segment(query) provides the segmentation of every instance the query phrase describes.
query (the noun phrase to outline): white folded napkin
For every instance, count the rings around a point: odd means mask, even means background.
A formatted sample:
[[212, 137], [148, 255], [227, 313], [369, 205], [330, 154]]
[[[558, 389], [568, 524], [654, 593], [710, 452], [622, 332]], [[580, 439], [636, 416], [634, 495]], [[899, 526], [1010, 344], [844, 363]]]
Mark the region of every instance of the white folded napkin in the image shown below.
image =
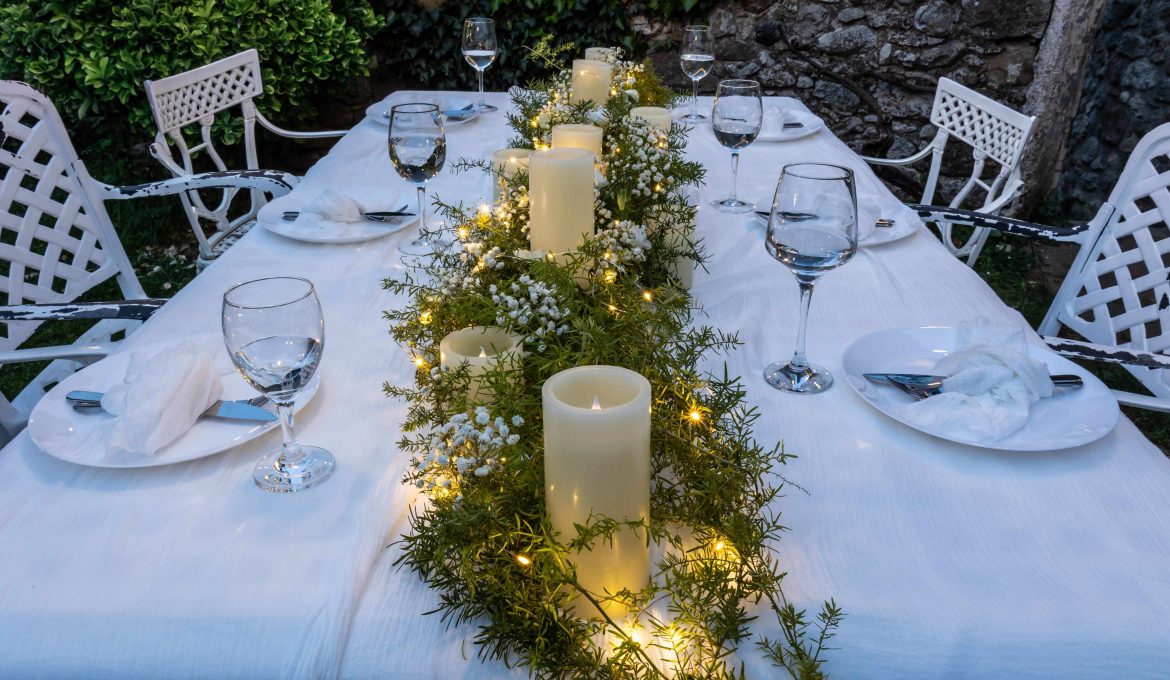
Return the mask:
[[783, 107], [770, 105], [765, 107], [763, 114], [761, 130], [761, 135], [765, 137], [774, 137], [783, 135], [785, 131], [783, 127], [785, 123], [790, 123], [799, 122], [799, 119], [789, 110]]
[[957, 350], [944, 357], [932, 369], [931, 374], [950, 376], [944, 383], [941, 394], [902, 407], [900, 414], [908, 423], [928, 431], [970, 441], [993, 442], [1001, 439], [1022, 427], [1028, 419], [1031, 404], [1052, 394], [1053, 388], [1046, 364], [1030, 357], [1022, 324], [1008, 327], [996, 325], [983, 316], [959, 325]]
[[121, 383], [108, 387], [102, 400], [102, 409], [117, 417], [104, 420], [71, 441], [71, 448], [75, 448], [79, 458], [97, 457], [114, 450], [144, 456], [153, 455], [186, 432], [204, 412], [221, 397], [223, 387], [215, 361], [206, 343], [188, 340], [179, 345], [161, 350], [140, 350], [131, 352], [125, 377]]
[[341, 226], [364, 220], [362, 216], [367, 209], [354, 198], [340, 194], [332, 189], [327, 189], [300, 207], [298, 218], [291, 224], [294, 228], [316, 231], [337, 230]]
[[[262, 208], [258, 215], [259, 221], [282, 225], [284, 229], [315, 235], [329, 234], [340, 238], [345, 236], [354, 224], [364, 222], [362, 215], [367, 212], [410, 210], [415, 203], [404, 195], [392, 193], [388, 195], [384, 187], [350, 186], [341, 191], [328, 188], [314, 195], [293, 193], [275, 200]], [[294, 221], [283, 220], [284, 211], [294, 211], [300, 213]]]

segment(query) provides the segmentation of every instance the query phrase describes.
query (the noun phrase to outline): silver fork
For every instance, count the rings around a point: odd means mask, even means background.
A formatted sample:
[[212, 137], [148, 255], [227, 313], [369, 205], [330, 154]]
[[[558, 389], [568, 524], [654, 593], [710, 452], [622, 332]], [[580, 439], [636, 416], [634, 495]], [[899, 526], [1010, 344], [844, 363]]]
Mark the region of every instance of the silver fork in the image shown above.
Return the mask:
[[[86, 410], [90, 409], [101, 408], [101, 402], [97, 400], [92, 401], [81, 400], [73, 402], [74, 410]], [[271, 400], [265, 395], [261, 395], [256, 397], [246, 400], [247, 405], [258, 407], [263, 407]]]
[[892, 384], [907, 394], [920, 401], [925, 399], [938, 393], [938, 388], [931, 389], [921, 386], [914, 385], [901, 382], [893, 381]]

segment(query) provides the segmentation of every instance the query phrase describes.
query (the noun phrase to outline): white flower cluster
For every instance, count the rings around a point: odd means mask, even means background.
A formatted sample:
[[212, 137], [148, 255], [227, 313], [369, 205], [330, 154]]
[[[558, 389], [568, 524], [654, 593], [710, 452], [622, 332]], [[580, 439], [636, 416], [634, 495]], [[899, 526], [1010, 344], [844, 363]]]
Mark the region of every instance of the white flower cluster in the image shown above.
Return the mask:
[[498, 245], [485, 250], [487, 244], [477, 241], [462, 242], [459, 254], [460, 262], [471, 267], [474, 273], [484, 269], [503, 269], [504, 263], [498, 259], [502, 252]]
[[567, 316], [557, 295], [555, 287], [536, 280], [526, 274], [503, 289], [494, 284], [488, 288], [497, 310], [496, 323], [505, 328], [525, 334], [525, 343], [535, 343], [537, 351], [544, 351], [547, 347], [545, 340], [549, 337], [567, 332], [568, 326], [560, 322]]
[[618, 153], [614, 153], [609, 163], [610, 175], [614, 177], [620, 177], [622, 182], [627, 182], [632, 196], [650, 197], [656, 194], [665, 194], [669, 189], [669, 178], [673, 169], [674, 157], [668, 148], [666, 134], [641, 119], [629, 119], [627, 132], [618, 143], [622, 150]]
[[606, 248], [603, 256], [605, 265], [619, 272], [625, 272], [625, 265], [644, 261], [651, 244], [646, 235], [645, 227], [628, 221], [621, 221], [612, 227], [599, 232], [595, 238]]
[[529, 213], [528, 208], [529, 202], [528, 187], [523, 185], [508, 186], [506, 194], [502, 196], [494, 207], [494, 215], [497, 220], [513, 228], [519, 228], [522, 233], [527, 233], [529, 226]]
[[461, 413], [454, 416], [432, 433], [427, 453], [413, 461], [418, 474], [415, 483], [418, 488], [431, 493], [436, 490], [453, 491], [458, 478], [470, 475], [484, 477], [497, 470], [505, 459], [499, 455], [504, 447], [517, 444], [521, 438], [511, 430], [524, 424], [523, 418], [517, 415], [507, 421], [502, 417], [493, 418], [485, 406], [477, 406], [473, 414]]

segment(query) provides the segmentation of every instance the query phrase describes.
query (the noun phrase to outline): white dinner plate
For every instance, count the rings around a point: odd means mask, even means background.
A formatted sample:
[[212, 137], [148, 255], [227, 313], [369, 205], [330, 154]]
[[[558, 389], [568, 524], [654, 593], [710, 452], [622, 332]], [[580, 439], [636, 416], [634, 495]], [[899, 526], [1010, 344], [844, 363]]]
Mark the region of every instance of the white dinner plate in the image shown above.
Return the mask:
[[765, 125], [755, 141], [759, 142], [786, 142], [804, 138], [818, 132], [825, 127], [822, 119], [812, 113], [796, 109], [787, 109], [789, 121], [802, 123], [800, 128], [782, 128], [783, 117], [777, 117], [775, 126]]
[[285, 211], [295, 211], [299, 207], [292, 194], [279, 199], [279, 212], [274, 212], [278, 217], [273, 220], [258, 220], [259, 224], [267, 230], [286, 238], [303, 242], [323, 244], [341, 244], [362, 242], [386, 237], [416, 224], [419, 220], [416, 200], [412, 195], [403, 193], [393, 200], [384, 203], [396, 211], [406, 205], [405, 210], [415, 209], [415, 215], [390, 223], [363, 221], [346, 224], [336, 229], [310, 229], [296, 226], [295, 222], [280, 219], [279, 214]]
[[[474, 109], [474, 102], [465, 98], [443, 96], [438, 104], [441, 111], [461, 111], [470, 107], [469, 111], [456, 117], [444, 115], [443, 120], [445, 127], [459, 126], [477, 119], [480, 113]], [[369, 106], [366, 111], [367, 118], [382, 125], [389, 125], [389, 119], [390, 111], [393, 105], [410, 102], [399, 95], [392, 95], [385, 99]], [[429, 103], [434, 103], [432, 98]]]
[[[131, 352], [120, 352], [97, 362], [66, 378], [47, 393], [34, 408], [28, 422], [28, 430], [33, 443], [48, 455], [69, 462], [87, 466], [109, 468], [144, 468], [186, 462], [219, 453], [255, 438], [280, 425], [277, 421], [259, 422], [202, 417], [187, 432], [151, 456], [136, 455], [123, 451], [108, 451], [99, 456], [79, 456], [67, 445], [76, 437], [83, 436], [88, 429], [115, 417], [98, 409], [76, 411], [66, 402], [65, 395], [72, 390], [104, 391], [121, 381], [126, 373]], [[221, 375], [224, 400], [247, 399], [258, 396], [258, 392], [233, 371]], [[311, 401], [318, 391], [320, 380], [318, 372], [297, 397], [293, 411], [298, 411]], [[173, 343], [163, 342], [142, 347], [144, 351], [161, 350]]]
[[948, 327], [893, 328], [876, 332], [856, 340], [844, 351], [843, 362], [846, 380], [863, 399], [888, 416], [908, 426], [943, 439], [985, 448], [1012, 451], [1043, 451], [1069, 448], [1089, 443], [1112, 431], [1120, 415], [1116, 399], [1105, 385], [1085, 369], [1042, 346], [1029, 344], [1029, 356], [1047, 364], [1050, 374], [1076, 374], [1084, 380], [1083, 386], [1075, 389], [1058, 389], [1052, 397], [1044, 398], [1032, 404], [1027, 422], [1022, 428], [1003, 438], [992, 442], [967, 440], [920, 428], [907, 422], [897, 414], [900, 406], [913, 402], [913, 398], [892, 385], [876, 384], [865, 379], [862, 374], [871, 372], [929, 374], [940, 359], [956, 349], [958, 338], [956, 329]]

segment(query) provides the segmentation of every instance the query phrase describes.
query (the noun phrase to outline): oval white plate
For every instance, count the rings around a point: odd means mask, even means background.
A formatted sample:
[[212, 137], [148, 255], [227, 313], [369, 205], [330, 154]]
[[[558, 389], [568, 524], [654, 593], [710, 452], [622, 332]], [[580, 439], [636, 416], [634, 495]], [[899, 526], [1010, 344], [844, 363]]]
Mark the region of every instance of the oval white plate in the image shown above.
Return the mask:
[[[859, 245], [866, 247], [885, 244], [902, 239], [912, 234], [918, 229], [920, 222], [912, 211], [907, 207], [903, 205], [895, 214], [882, 216], [896, 220], [893, 227], [876, 227], [876, 218], [872, 219], [861, 209], [859, 217]], [[766, 227], [767, 219], [755, 212], [761, 210], [766, 211], [770, 210], [772, 204], [768, 201], [761, 201], [756, 203], [753, 209], [752, 217]]]
[[[440, 110], [445, 111], [462, 110], [471, 105], [471, 110], [457, 117], [443, 116], [445, 128], [461, 125], [470, 122], [478, 117], [479, 112], [474, 109], [474, 102], [465, 98], [443, 96], [440, 101]], [[405, 100], [400, 97], [391, 96], [368, 107], [366, 111], [367, 118], [382, 125], [389, 126], [389, 116], [392, 105], [409, 102]], [[429, 100], [433, 103], [433, 97]]]
[[882, 330], [858, 339], [847, 348], [843, 356], [845, 378], [855, 391], [872, 406], [898, 422], [943, 439], [985, 448], [1012, 451], [1043, 451], [1070, 448], [1091, 442], [1113, 431], [1120, 413], [1116, 399], [1104, 384], [1085, 369], [1042, 346], [1029, 345], [1030, 356], [1047, 364], [1050, 374], [1076, 374], [1084, 380], [1084, 386], [1074, 389], [1060, 389], [1051, 397], [1039, 400], [1032, 405], [1027, 422], [1022, 428], [999, 440], [991, 442], [971, 441], [920, 428], [903, 420], [898, 414], [897, 407], [913, 402], [913, 398], [893, 386], [873, 383], [862, 377], [866, 372], [930, 374], [937, 361], [957, 347], [957, 330], [949, 327], [923, 327]]
[[[859, 219], [858, 229], [859, 245], [869, 245], [870, 241], [877, 229], [874, 221]], [[764, 226], [766, 230], [767, 224], [767, 218], [759, 214], [761, 211], [768, 212], [771, 210], [771, 201], [759, 201], [753, 207], [752, 218]]]
[[[413, 197], [407, 198], [408, 194], [403, 194], [385, 204], [397, 209], [405, 204], [408, 210], [415, 208], [416, 214], [392, 223], [365, 221], [346, 224], [336, 229], [310, 229], [296, 226], [295, 222], [283, 220], [272, 221], [260, 220], [259, 224], [269, 231], [289, 239], [310, 243], [327, 244], [341, 244], [361, 242], [385, 237], [412, 226], [418, 222], [417, 203]], [[280, 199], [280, 211], [292, 211], [298, 209], [298, 204], [292, 200], [294, 193]]]
[[[75, 457], [66, 445], [73, 437], [82, 436], [90, 427], [115, 417], [100, 411], [76, 411], [66, 401], [65, 394], [73, 390], [105, 391], [111, 385], [121, 381], [127, 370], [130, 352], [121, 352], [95, 363], [68, 377], [52, 389], [38, 402], [29, 419], [28, 430], [33, 443], [48, 455], [69, 462], [88, 466], [108, 468], [138, 468], [160, 466], [190, 461], [218, 453], [253, 439], [280, 425], [277, 421], [257, 422], [202, 417], [187, 432], [151, 456], [146, 456], [110, 451], [95, 456]], [[259, 394], [235, 372], [222, 375], [224, 400], [249, 399]], [[298, 411], [311, 401], [318, 391], [321, 379], [318, 372], [296, 398], [294, 411]], [[163, 342], [142, 347], [149, 352], [153, 348], [160, 350], [173, 343]]]
[[[783, 128], [778, 125], [775, 129], [767, 125], [762, 129], [756, 140], [760, 142], [785, 142], [800, 139], [816, 133], [824, 128], [824, 121], [814, 114], [805, 111], [794, 109], [788, 109], [789, 116], [797, 122], [801, 123], [803, 127], [795, 128]], [[781, 118], [777, 118], [777, 123], [781, 122]]]

